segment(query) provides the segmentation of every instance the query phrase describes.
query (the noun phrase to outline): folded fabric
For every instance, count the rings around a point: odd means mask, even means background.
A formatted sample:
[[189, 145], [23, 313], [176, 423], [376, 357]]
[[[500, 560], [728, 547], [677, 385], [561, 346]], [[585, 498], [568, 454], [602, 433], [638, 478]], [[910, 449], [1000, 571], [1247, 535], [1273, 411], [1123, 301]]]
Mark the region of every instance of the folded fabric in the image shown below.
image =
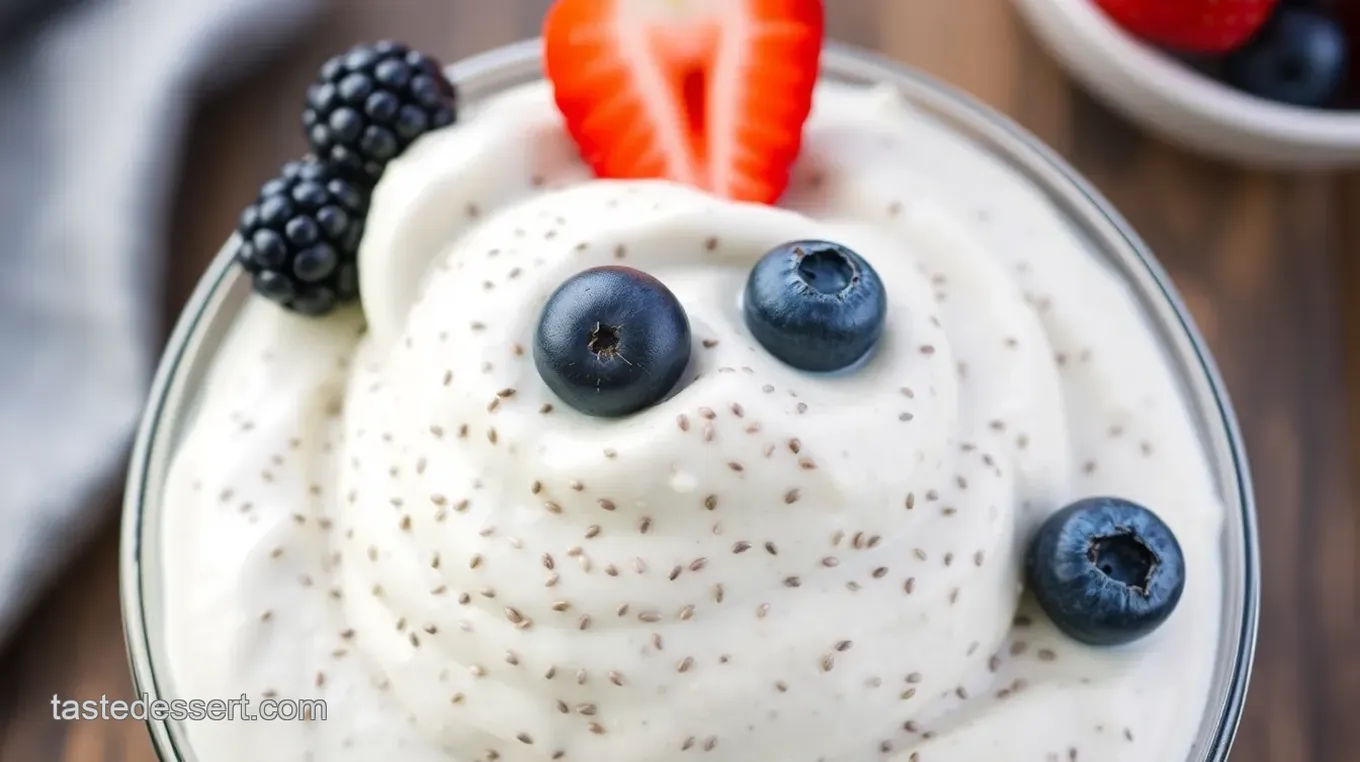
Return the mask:
[[239, 73], [297, 30], [323, 0], [84, 0], [0, 51], [0, 511], [0, 643], [9, 636], [36, 595], [99, 519], [102, 491], [115, 482], [148, 385], [158, 346], [162, 267], [180, 139], [194, 95]]

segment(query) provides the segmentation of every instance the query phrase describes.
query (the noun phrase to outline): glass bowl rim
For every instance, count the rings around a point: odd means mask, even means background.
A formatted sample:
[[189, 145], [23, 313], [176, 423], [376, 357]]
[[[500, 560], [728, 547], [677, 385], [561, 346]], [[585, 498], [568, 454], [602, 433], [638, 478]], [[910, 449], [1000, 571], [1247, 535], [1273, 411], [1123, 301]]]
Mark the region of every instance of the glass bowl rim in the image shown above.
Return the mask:
[[[1209, 745], [1204, 749], [1203, 762], [1225, 762], [1240, 722], [1254, 659], [1260, 607], [1260, 558], [1256, 510], [1244, 442], [1223, 381], [1185, 305], [1151, 251], [1107, 200], [1041, 140], [993, 108], [913, 67], [849, 44], [826, 42], [822, 63], [825, 73], [879, 82], [888, 81], [908, 91], [911, 101], [928, 103], [932, 110], [986, 137], [1008, 162], [1022, 161], [1025, 179], [1074, 207], [1063, 212], [1099, 229], [1101, 245], [1143, 269], [1140, 297], [1160, 296], [1175, 322], [1161, 328], [1179, 331], [1181, 363], [1188, 374], [1200, 369], [1199, 399], [1186, 399], [1218, 434], [1219, 456], [1228, 459], [1214, 470], [1232, 473], [1224, 506], [1231, 512], [1236, 504], [1241, 522], [1240, 583], [1244, 599], [1228, 679], [1229, 683]], [[121, 609], [126, 647], [136, 698], [160, 698], [148, 627], [142, 558], [145, 508], [150, 484], [150, 467], [159, 431], [191, 342], [231, 284], [238, 238], [234, 232], [204, 272], [175, 322], [154, 375], [130, 457], [120, 530], [119, 567]], [[461, 87], [472, 82], [474, 94], [502, 89], [508, 79], [522, 78], [525, 67], [538, 67], [542, 41], [534, 37], [464, 58], [446, 67], [451, 79]], [[165, 762], [179, 762], [182, 757], [168, 719], [145, 720], [156, 756]], [[1229, 634], [1220, 632], [1220, 646], [1228, 644]], [[1202, 709], [1205, 721], [1211, 716], [1208, 704]]]

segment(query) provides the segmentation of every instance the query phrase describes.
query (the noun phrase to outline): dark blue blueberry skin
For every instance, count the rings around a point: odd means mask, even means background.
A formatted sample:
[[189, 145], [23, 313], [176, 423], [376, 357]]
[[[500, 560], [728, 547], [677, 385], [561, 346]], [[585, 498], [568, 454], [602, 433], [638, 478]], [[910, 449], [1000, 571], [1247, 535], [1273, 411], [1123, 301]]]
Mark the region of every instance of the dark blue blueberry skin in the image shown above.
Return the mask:
[[1246, 47], [1230, 55], [1224, 63], [1224, 78], [1232, 85], [1251, 94], [1286, 104], [1307, 107], [1325, 107], [1337, 97], [1344, 83], [1349, 64], [1350, 52], [1346, 33], [1340, 24], [1325, 13], [1300, 7], [1282, 7]]
[[587, 415], [602, 417], [623, 417], [658, 403], [675, 387], [691, 358], [691, 329], [685, 311], [672, 292], [658, 280], [640, 270], [616, 265], [588, 269], [571, 277], [550, 296], [541, 313], [533, 351], [536, 368], [547, 386], [570, 406]]
[[1176, 608], [1184, 589], [1186, 574], [1182, 551], [1172, 531], [1150, 510], [1121, 498], [1099, 497], [1080, 500], [1056, 512], [1041, 527], [1031, 543], [1025, 560], [1027, 584], [1038, 603], [1058, 628], [1073, 639], [1091, 645], [1112, 646], [1132, 642], [1156, 630]]
[[778, 359], [800, 370], [827, 372], [845, 369], [868, 355], [882, 335], [886, 314], [886, 293], [877, 272], [855, 252], [834, 243], [808, 240], [785, 243], [766, 254], [753, 268], [745, 286], [743, 309], [747, 327], [764, 348]]

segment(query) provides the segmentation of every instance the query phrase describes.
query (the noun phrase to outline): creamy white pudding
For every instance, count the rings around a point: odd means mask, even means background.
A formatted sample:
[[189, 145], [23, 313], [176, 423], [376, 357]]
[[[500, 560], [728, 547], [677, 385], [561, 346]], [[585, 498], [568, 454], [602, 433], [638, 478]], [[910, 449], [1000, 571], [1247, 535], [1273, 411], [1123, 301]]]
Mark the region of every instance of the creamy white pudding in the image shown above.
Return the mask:
[[[886, 90], [821, 86], [791, 187], [780, 208], [732, 203], [669, 182], [592, 180], [564, 132], [546, 85], [531, 85], [464, 112], [461, 124], [426, 135], [388, 169], [374, 197], [360, 260], [364, 307], [319, 320], [297, 317], [252, 296], [211, 372], [167, 480], [164, 539], [169, 678], [177, 696], [326, 698], [326, 722], [192, 723], [189, 737], [198, 760], [452, 760], [664, 762], [689, 758], [793, 762], [1184, 761], [1200, 723], [1219, 638], [1222, 504], [1169, 366], [1128, 289], [1021, 177]], [[1179, 608], [1152, 636], [1115, 650], [1083, 646], [1064, 637], [1020, 593], [1022, 545], [1049, 513], [1079, 497], [1115, 494], [1150, 506], [1177, 534], [1190, 573]], [[610, 263], [638, 268], [665, 282], [687, 311], [694, 335], [692, 367], [669, 398], [624, 420], [589, 418], [557, 400], [538, 376], [530, 350], [541, 306], [557, 286], [580, 270]], [[853, 248], [879, 272], [889, 297], [884, 335], [868, 363], [835, 376], [800, 373], [775, 360], [746, 331], [738, 301], [751, 266], [774, 245], [813, 237]]]

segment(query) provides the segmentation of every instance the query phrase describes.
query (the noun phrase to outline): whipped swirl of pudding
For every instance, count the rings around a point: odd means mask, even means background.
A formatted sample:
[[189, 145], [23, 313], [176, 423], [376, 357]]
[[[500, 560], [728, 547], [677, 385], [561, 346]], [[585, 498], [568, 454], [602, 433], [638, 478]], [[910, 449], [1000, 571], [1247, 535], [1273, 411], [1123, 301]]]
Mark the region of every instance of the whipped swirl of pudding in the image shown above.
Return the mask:
[[[188, 733], [198, 761], [344, 760], [665, 762], [692, 758], [789, 762], [1182, 761], [1190, 754], [1219, 643], [1221, 502], [1170, 369], [1130, 293], [1031, 186], [885, 89], [820, 88], [792, 186], [780, 208], [734, 203], [665, 181], [595, 181], [577, 159], [544, 85], [531, 85], [486, 102], [457, 125], [428, 135], [389, 168], [375, 196], [360, 260], [365, 309], [318, 321], [296, 317], [252, 296], [209, 377], [168, 479], [164, 535], [168, 677], [177, 696], [326, 699], [325, 720], [190, 723]], [[1118, 649], [1089, 648], [1062, 636], [1021, 593], [1022, 548], [1042, 519], [1074, 498], [1114, 493], [1152, 507], [1179, 537], [1190, 572], [1180, 607], [1152, 636]], [[690, 368], [667, 398], [625, 419], [590, 418], [557, 399], [536, 371], [531, 349], [543, 304], [568, 277], [600, 265], [625, 265], [651, 274], [671, 289], [688, 316], [694, 341]], [[769, 249], [800, 238], [833, 241], [855, 251], [877, 270], [889, 299], [883, 336], [866, 362], [838, 374], [804, 374], [776, 360], [747, 331], [739, 300], [752, 267]]]

